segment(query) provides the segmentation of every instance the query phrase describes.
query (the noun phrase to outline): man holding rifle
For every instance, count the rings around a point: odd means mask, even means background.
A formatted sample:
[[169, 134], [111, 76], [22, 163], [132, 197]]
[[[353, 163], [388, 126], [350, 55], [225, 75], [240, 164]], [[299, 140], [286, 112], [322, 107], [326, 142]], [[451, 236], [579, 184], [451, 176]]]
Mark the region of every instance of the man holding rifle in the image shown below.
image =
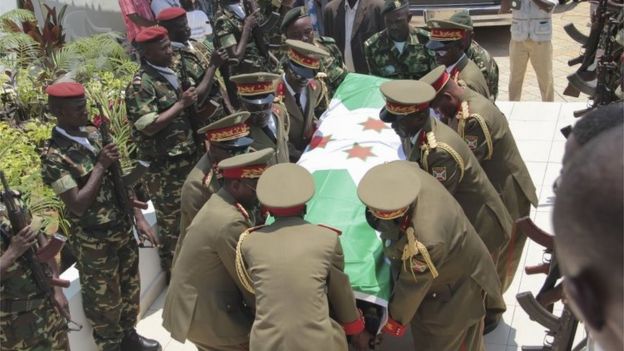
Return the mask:
[[[103, 145], [101, 133], [88, 122], [84, 87], [80, 83], [64, 82], [50, 85], [47, 89], [49, 110], [58, 120], [42, 156], [42, 175], [44, 183], [50, 186], [64, 203], [66, 215], [72, 225], [72, 242], [77, 255], [82, 297], [85, 315], [93, 327], [93, 336], [99, 350], [160, 350], [158, 342], [139, 336], [134, 328], [137, 321], [140, 288], [138, 266], [138, 244], [132, 237], [132, 226], [127, 216], [118, 205], [115, 188], [109, 169], [120, 157], [116, 145], [112, 144]], [[139, 209], [134, 208], [134, 214], [138, 231], [156, 243], [152, 230]], [[134, 202], [136, 208], [142, 204]]]

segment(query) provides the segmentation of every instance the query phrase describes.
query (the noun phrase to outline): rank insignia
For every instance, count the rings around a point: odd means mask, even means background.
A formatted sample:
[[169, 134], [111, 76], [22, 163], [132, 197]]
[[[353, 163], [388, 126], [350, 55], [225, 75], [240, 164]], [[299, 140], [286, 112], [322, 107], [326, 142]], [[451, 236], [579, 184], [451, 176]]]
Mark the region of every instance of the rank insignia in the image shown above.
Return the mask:
[[437, 180], [441, 182], [446, 181], [447, 177], [446, 167], [433, 167], [432, 170], [432, 174]]
[[465, 135], [464, 138], [467, 143], [468, 147], [473, 151], [477, 148], [478, 144], [478, 137], [473, 135]]

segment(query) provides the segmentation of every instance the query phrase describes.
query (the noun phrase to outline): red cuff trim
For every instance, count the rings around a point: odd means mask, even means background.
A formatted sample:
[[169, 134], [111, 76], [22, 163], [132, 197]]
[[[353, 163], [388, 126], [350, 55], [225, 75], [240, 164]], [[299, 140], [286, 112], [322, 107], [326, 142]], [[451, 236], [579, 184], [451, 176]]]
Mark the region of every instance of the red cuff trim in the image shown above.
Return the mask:
[[363, 316], [360, 310], [360, 317], [354, 321], [346, 324], [343, 324], [342, 326], [344, 330], [346, 335], [353, 335], [361, 333], [364, 329], [365, 325]]
[[400, 337], [404, 335], [406, 330], [406, 326], [402, 325], [396, 321], [390, 318], [388, 318], [388, 320], [386, 324], [385, 324], [382, 331], [390, 335]]

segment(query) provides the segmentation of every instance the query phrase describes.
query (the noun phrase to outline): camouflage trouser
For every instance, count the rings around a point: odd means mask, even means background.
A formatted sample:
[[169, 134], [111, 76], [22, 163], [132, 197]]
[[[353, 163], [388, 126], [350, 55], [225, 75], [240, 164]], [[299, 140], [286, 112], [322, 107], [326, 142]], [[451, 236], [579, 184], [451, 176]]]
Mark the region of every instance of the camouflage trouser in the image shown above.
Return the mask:
[[0, 321], [0, 349], [4, 351], [21, 350], [41, 351], [60, 350], [69, 350], [69, 346], [67, 334], [68, 330], [64, 320], [54, 308], [52, 304], [49, 300], [43, 300], [38, 307], [28, 311], [12, 312], [1, 312]]
[[150, 166], [150, 171], [146, 174], [144, 178], [149, 190], [151, 200], [152, 200], [156, 213], [158, 228], [158, 235], [161, 246], [159, 253], [162, 267], [165, 272], [170, 272], [172, 265], [173, 257], [179, 235], [181, 210], [181, 205], [180, 200], [182, 187], [187, 176], [190, 172], [199, 158], [196, 153], [187, 157], [175, 158], [160, 162], [153, 162]]
[[140, 284], [138, 266], [138, 246], [130, 231], [121, 227], [116, 230], [111, 229], [106, 232], [79, 234], [75, 235], [78, 246], [78, 263], [84, 312], [93, 329], [93, 337], [99, 349], [105, 351], [118, 349], [125, 332], [133, 329], [136, 324], [139, 310]]

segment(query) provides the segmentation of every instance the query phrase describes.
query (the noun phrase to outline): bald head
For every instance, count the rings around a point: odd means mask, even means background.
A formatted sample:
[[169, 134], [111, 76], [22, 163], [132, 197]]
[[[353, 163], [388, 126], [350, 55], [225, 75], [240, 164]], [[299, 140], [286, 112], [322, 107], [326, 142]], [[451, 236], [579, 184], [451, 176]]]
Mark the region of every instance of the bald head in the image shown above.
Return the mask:
[[557, 258], [565, 278], [565, 288], [574, 312], [585, 322], [600, 345], [607, 350], [618, 350], [624, 340], [623, 295], [623, 213], [624, 171], [623, 148], [624, 131], [621, 125], [596, 136], [579, 150], [564, 168], [555, 203], [553, 218]]

